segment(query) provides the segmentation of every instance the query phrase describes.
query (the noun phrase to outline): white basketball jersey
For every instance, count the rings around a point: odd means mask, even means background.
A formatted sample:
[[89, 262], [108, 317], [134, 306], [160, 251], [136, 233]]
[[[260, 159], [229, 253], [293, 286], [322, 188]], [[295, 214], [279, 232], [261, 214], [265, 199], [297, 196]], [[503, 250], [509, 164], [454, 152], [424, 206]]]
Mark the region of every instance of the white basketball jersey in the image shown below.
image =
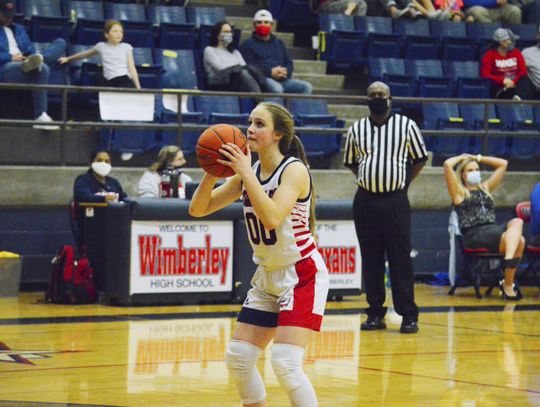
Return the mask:
[[[265, 229], [262, 223], [256, 215], [245, 189], [243, 187], [242, 194], [245, 220], [248, 236], [254, 252], [253, 259], [256, 264], [271, 268], [278, 268], [295, 263], [302, 259], [309, 257], [316, 248], [314, 239], [309, 228], [309, 220], [311, 200], [311, 192], [306, 199], [299, 199], [295, 204], [291, 212], [279, 226], [272, 230]], [[253, 165], [253, 169], [263, 188], [269, 197], [273, 196], [280, 183], [282, 173], [290, 163], [302, 161], [294, 157], [285, 157], [270, 177], [265, 180], [261, 180], [260, 173], [260, 162], [258, 161]]]

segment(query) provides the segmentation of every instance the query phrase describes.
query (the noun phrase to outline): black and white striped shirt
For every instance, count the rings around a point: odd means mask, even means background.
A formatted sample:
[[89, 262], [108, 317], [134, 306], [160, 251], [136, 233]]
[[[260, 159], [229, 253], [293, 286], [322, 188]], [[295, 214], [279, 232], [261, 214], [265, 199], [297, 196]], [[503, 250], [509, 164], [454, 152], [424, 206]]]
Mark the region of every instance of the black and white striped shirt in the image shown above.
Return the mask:
[[398, 114], [392, 114], [382, 126], [375, 124], [368, 116], [354, 123], [349, 129], [345, 149], [344, 166], [353, 166], [358, 165], [357, 182], [360, 187], [374, 193], [381, 193], [390, 192], [406, 188], [411, 179], [408, 173], [410, 163], [427, 159], [427, 152], [419, 128], [413, 120]]

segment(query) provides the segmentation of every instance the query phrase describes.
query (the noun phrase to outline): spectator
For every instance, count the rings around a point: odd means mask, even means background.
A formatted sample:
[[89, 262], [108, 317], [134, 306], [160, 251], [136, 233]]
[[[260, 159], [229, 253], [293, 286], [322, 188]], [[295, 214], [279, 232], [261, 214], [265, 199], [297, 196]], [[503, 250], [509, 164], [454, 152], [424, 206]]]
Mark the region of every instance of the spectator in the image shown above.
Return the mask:
[[[494, 202], [491, 194], [500, 184], [506, 172], [507, 164], [506, 160], [494, 157], [473, 156], [468, 154], [458, 156], [447, 159], [444, 164], [444, 171], [447, 188], [458, 217], [460, 231], [463, 236], [464, 246], [468, 248], [487, 248], [492, 252], [504, 254], [503, 266], [504, 270], [504, 279], [500, 281], [500, 288], [504, 298], [510, 300], [519, 300], [520, 298], [514, 284], [514, 276], [521, 259], [525, 245], [525, 240], [522, 235], [523, 223], [522, 219], [514, 218], [506, 224], [496, 225]], [[480, 162], [494, 169], [492, 175], [482, 182], [479, 166]]]
[[365, 0], [311, 0], [310, 5], [313, 11], [323, 14], [343, 14], [349, 16], [365, 16], [367, 11], [367, 4]]
[[[54, 40], [42, 54], [37, 53], [23, 25], [13, 23], [13, 18], [15, 11], [15, 4], [13, 0], [0, 0], [0, 22], [4, 29], [0, 31], [0, 82], [13, 83], [21, 83], [41, 85], [48, 84], [50, 71], [49, 65], [55, 63], [58, 58], [65, 53], [66, 43], [62, 38]], [[37, 123], [33, 128], [48, 130], [58, 130], [59, 126], [45, 124], [53, 120], [47, 113], [47, 92], [43, 90], [33, 91], [34, 114]]]
[[210, 89], [261, 93], [261, 88], [257, 81], [248, 70], [246, 63], [239, 51], [235, 49], [233, 42], [233, 31], [232, 26], [228, 23], [223, 21], [215, 24], [212, 29], [210, 36], [210, 45], [204, 49], [204, 64], [207, 76], [207, 82]]
[[84, 244], [84, 226], [82, 209], [78, 206], [80, 202], [101, 203], [115, 201], [122, 201], [127, 197], [119, 182], [114, 178], [108, 176], [112, 168], [110, 156], [107, 151], [96, 151], [91, 154], [90, 159], [90, 167], [86, 173], [78, 176], [75, 181], [74, 186], [74, 200], [77, 213], [75, 237], [79, 245]]
[[266, 77], [265, 90], [271, 93], [290, 93], [311, 94], [313, 89], [311, 84], [305, 81], [296, 79], [292, 79], [293, 69], [293, 65], [283, 41], [275, 37], [272, 33], [273, 16], [268, 10], [260, 10], [255, 14], [253, 23], [254, 29], [252, 37], [244, 42], [241, 47], [241, 52], [247, 63], [253, 65], [259, 70], [263, 72]]
[[[153, 163], [143, 175], [138, 184], [138, 192], [140, 197], [149, 197], [158, 198], [173, 197], [177, 195], [178, 198], [185, 199], [186, 195], [185, 190], [186, 183], [192, 182], [192, 178], [180, 170], [186, 163], [183, 152], [179, 147], [171, 145], [163, 147], [159, 152], [157, 161]], [[176, 194], [176, 190], [171, 184], [174, 179], [178, 179], [178, 193]]]
[[423, 17], [422, 13], [416, 9], [415, 5], [411, 1], [399, 0], [380, 0], [382, 5], [386, 10], [390, 17], [395, 19], [406, 18], [413, 18], [415, 19]]
[[430, 0], [412, 0], [412, 5], [427, 18], [431, 20], [448, 21], [460, 22], [464, 20], [467, 22], [473, 22], [474, 18], [471, 16], [466, 17], [462, 10], [463, 6], [463, 0], [435, 0], [434, 3]]
[[133, 47], [126, 43], [122, 43], [123, 35], [123, 27], [120, 22], [112, 20], [107, 20], [104, 26], [104, 36], [108, 42], [99, 42], [94, 47], [67, 57], [63, 57], [58, 60], [61, 64], [65, 64], [74, 60], [88, 58], [96, 54], [100, 55], [102, 61], [103, 71], [103, 81], [99, 85], [115, 87], [132, 88], [141, 88], [137, 71], [135, 66], [133, 54]]
[[521, 9], [518, 5], [510, 4], [509, 5], [508, 0], [464, 0], [465, 12], [466, 16], [470, 16], [474, 18], [474, 21], [481, 23], [487, 23], [500, 22], [506, 24], [520, 24], [522, 17]]
[[540, 99], [540, 20], [537, 24], [537, 33], [538, 44], [524, 49], [522, 52], [524, 58], [528, 73], [528, 77], [531, 82], [530, 85], [531, 92], [530, 99]]
[[530, 92], [529, 81], [527, 75], [526, 65], [520, 50], [515, 48], [515, 42], [519, 37], [513, 34], [511, 30], [503, 28], [497, 28], [493, 35], [494, 46], [486, 52], [482, 59], [480, 67], [480, 77], [491, 79], [491, 93], [493, 98], [520, 100], [527, 97]]
[[540, 247], [540, 182], [536, 184], [531, 193], [530, 199], [531, 205], [531, 219], [530, 223], [531, 225], [530, 229], [531, 239], [531, 243], [533, 246]]

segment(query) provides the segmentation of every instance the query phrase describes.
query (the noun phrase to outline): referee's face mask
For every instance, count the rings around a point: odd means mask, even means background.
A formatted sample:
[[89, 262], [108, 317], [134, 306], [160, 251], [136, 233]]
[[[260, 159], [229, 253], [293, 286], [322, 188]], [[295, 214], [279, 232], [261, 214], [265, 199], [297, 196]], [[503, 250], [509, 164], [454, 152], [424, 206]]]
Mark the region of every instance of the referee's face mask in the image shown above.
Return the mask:
[[387, 97], [373, 97], [368, 100], [368, 106], [371, 113], [376, 116], [381, 116], [385, 114], [390, 109], [391, 103], [391, 98]]

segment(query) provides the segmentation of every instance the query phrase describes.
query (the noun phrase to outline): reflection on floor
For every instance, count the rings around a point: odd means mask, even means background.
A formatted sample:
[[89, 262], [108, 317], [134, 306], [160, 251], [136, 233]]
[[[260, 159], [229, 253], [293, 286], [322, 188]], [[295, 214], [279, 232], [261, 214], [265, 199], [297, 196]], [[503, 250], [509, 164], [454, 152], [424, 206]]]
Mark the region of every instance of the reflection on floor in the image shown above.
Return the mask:
[[[82, 306], [62, 306], [37, 303], [42, 294], [21, 294], [18, 299], [0, 299], [3, 314], [0, 318], [0, 406], [188, 406], [218, 407], [241, 406], [225, 367], [223, 354], [233, 328], [238, 305], [121, 308], [98, 305]], [[315, 386], [321, 406], [540, 406], [540, 302], [537, 288], [524, 287], [525, 299], [517, 303], [504, 302], [499, 296], [477, 300], [472, 289], [461, 289], [453, 298], [446, 295], [446, 287], [417, 286], [417, 301], [421, 307], [420, 332], [416, 335], [401, 335], [398, 331], [401, 318], [390, 309], [386, 319], [389, 327], [386, 331], [360, 332], [365, 297], [347, 297], [343, 302], [329, 303], [322, 331], [314, 336], [306, 351], [305, 370]], [[267, 385], [269, 406], [288, 406], [288, 401], [272, 373], [268, 348], [257, 365]]]

